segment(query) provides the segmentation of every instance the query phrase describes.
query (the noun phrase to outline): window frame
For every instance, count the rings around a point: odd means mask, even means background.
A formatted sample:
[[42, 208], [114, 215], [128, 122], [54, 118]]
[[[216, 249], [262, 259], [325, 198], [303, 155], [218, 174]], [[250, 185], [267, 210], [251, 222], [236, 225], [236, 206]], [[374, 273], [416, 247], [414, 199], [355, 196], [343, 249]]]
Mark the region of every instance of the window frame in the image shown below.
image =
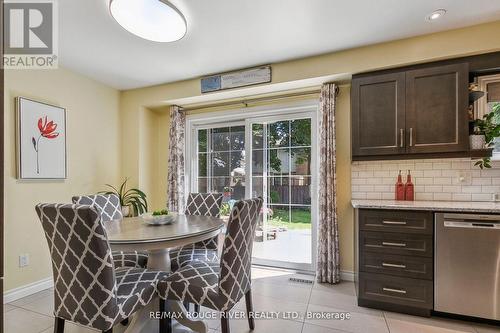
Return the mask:
[[[311, 118], [311, 231], [312, 235], [311, 262], [310, 268], [300, 264], [290, 265], [287, 268], [305, 271], [315, 271], [317, 252], [317, 225], [319, 218], [319, 209], [318, 205], [319, 199], [318, 183], [319, 173], [319, 154], [318, 150], [320, 138], [318, 133], [319, 121], [317, 113], [319, 105], [319, 99], [315, 98], [287, 103], [250, 107], [244, 107], [221, 111], [216, 111], [203, 113], [189, 114], [186, 117], [185, 173], [185, 193], [193, 192], [197, 190], [198, 162], [197, 164], [198, 144], [197, 130], [207, 128], [237, 126], [240, 121], [247, 126], [246, 122], [266, 119], [268, 121], [282, 117], [307, 118]], [[252, 157], [246, 156], [246, 172], [248, 172], [250, 159]], [[251, 191], [251, 184], [246, 184], [246, 191]], [[247, 133], [246, 142], [250, 142]], [[250, 193], [246, 192], [247, 198]]]
[[[495, 74], [491, 75], [486, 75], [477, 77], [476, 82], [480, 91], [487, 93], [487, 86], [489, 83], [500, 82], [500, 74]], [[474, 113], [475, 119], [482, 119], [485, 114], [487, 113], [488, 109], [486, 93], [483, 98], [479, 98], [478, 100], [474, 102]], [[500, 152], [493, 151], [491, 159], [493, 161], [500, 161]]]

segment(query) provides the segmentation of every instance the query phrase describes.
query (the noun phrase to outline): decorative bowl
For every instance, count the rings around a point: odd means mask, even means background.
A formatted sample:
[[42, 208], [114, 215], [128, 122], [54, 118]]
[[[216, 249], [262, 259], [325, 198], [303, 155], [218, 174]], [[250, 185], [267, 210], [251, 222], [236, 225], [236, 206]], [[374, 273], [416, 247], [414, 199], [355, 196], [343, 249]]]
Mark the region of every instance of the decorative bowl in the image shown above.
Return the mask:
[[153, 213], [145, 213], [141, 215], [141, 218], [147, 223], [151, 225], [165, 225], [173, 223], [175, 221], [175, 217], [173, 214], [163, 215], [153, 215]]

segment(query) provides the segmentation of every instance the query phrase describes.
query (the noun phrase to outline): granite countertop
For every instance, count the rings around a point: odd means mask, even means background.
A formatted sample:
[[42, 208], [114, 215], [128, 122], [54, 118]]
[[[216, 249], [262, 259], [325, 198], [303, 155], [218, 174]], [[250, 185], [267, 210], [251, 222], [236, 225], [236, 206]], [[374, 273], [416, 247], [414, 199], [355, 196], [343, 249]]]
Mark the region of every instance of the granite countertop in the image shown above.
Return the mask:
[[474, 202], [472, 201], [468, 202], [446, 201], [407, 201], [385, 200], [351, 200], [351, 203], [354, 208], [388, 209], [411, 210], [424, 210], [435, 211], [458, 212], [492, 213], [496, 213], [500, 214], [500, 202]]

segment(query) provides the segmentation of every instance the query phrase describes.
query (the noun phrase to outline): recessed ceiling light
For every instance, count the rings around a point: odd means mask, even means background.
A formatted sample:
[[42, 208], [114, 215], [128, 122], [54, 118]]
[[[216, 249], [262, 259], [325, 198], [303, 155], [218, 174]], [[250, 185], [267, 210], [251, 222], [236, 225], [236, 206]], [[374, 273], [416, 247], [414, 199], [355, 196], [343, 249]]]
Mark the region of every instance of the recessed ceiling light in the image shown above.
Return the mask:
[[433, 21], [437, 19], [438, 19], [444, 15], [445, 15], [446, 11], [445, 9], [438, 9], [429, 14], [426, 18], [429, 21]]
[[171, 42], [179, 40], [186, 34], [187, 28], [186, 21], [182, 13], [166, 0], [110, 0], [110, 12], [113, 18], [125, 29], [135, 35], [148, 40], [158, 42]]

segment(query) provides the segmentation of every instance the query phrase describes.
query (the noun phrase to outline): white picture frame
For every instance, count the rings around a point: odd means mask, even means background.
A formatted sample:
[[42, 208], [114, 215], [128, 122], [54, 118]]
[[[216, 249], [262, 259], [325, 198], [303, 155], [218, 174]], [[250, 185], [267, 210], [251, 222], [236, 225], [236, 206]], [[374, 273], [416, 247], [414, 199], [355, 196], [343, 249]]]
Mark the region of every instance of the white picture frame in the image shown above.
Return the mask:
[[66, 112], [65, 108], [41, 102], [36, 101], [23, 97], [16, 97], [16, 124], [17, 178], [23, 180], [63, 180], [67, 178], [67, 159], [66, 136]]

